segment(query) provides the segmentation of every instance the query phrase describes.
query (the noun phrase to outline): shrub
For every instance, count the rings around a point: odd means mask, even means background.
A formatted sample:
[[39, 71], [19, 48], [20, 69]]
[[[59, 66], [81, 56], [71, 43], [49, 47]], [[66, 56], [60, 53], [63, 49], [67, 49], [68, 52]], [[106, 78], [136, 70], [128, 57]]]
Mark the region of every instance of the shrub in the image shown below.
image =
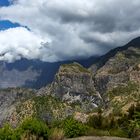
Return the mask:
[[21, 131], [23, 131], [23, 134], [28, 135], [26, 136], [31, 135], [36, 135], [38, 137], [43, 137], [44, 139], [48, 139], [48, 129], [47, 125], [43, 122], [39, 120], [30, 118], [24, 121], [23, 122], [20, 127]]
[[62, 129], [63, 127], [63, 121], [61, 120], [55, 120], [51, 122], [51, 128], [58, 128]]
[[52, 129], [49, 136], [49, 140], [63, 140], [64, 138], [64, 130], [59, 128], [56, 128]]
[[101, 129], [102, 127], [103, 118], [101, 114], [97, 114], [99, 115], [96, 115], [89, 117], [88, 123], [87, 124], [92, 127], [96, 129]]
[[5, 124], [3, 128], [0, 129], [0, 139], [5, 140], [11, 140], [12, 134], [13, 136], [13, 131], [11, 127], [9, 126], [11, 125]]
[[[29, 134], [25, 134], [23, 135], [22, 135], [20, 140], [37, 140], [39, 138], [37, 136]], [[41, 139], [40, 137], [39, 140], [43, 140], [43, 138]]]
[[72, 118], [68, 118], [63, 121], [63, 126], [66, 137], [67, 137], [71, 138], [81, 136], [86, 134], [86, 131], [88, 127], [85, 125], [77, 121]]

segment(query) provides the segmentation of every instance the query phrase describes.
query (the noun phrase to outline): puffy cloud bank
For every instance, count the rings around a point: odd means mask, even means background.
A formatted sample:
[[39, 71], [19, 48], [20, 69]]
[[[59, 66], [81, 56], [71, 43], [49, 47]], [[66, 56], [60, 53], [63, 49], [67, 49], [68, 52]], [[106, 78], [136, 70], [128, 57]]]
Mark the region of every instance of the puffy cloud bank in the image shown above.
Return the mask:
[[19, 27], [5, 30], [0, 32], [0, 60], [14, 61], [23, 57], [30, 59], [39, 59], [45, 61], [51, 62], [70, 59], [104, 54], [112, 48], [122, 45], [126, 43], [132, 39], [140, 35], [140, 17], [139, 19], [140, 11], [140, 0], [134, 0], [133, 1], [127, 0], [105, 0], [103, 1], [97, 0], [35, 0], [10, 0], [11, 5], [7, 7], [0, 7], [0, 20], [9, 20], [14, 23], [18, 23], [21, 25], [26, 26], [30, 29], [28, 30], [24, 27]]
[[21, 27], [16, 27], [18, 28], [11, 28], [4, 31], [0, 31], [0, 60], [4, 60], [10, 62], [14, 62], [12, 61], [18, 60], [22, 58], [33, 59], [39, 59], [45, 61], [48, 57], [48, 61], [57, 61], [58, 58], [55, 58], [55, 56], [51, 54], [54, 54], [50, 52], [50, 49], [47, 43], [45, 43], [43, 38], [40, 36], [30, 31], [25, 28]]

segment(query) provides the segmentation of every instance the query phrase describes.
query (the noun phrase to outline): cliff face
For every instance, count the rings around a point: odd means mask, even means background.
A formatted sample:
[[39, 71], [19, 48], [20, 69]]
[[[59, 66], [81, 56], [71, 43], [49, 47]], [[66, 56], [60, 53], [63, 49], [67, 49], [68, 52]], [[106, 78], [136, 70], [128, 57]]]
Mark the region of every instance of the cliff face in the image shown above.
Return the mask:
[[80, 102], [78, 103], [88, 102], [92, 104], [94, 106], [101, 104], [102, 98], [101, 100], [100, 94], [98, 94], [95, 90], [93, 78], [93, 74], [88, 70], [81, 66], [80, 64], [76, 63], [71, 63], [73, 64], [63, 65], [62, 65], [57, 73], [53, 82], [50, 86], [47, 91], [47, 94], [52, 95], [62, 100], [62, 101], [66, 101], [69, 103]]

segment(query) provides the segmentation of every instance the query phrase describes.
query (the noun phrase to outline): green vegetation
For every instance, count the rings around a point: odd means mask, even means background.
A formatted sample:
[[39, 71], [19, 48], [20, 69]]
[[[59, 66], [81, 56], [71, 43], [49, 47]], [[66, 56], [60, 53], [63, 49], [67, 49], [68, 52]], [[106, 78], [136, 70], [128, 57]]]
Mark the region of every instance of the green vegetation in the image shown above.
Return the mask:
[[112, 58], [110, 70], [108, 72], [111, 74], [118, 74], [118, 73], [127, 71], [130, 67], [130, 66], [134, 66], [134, 70], [138, 70], [140, 69], [136, 66], [138, 66], [140, 62], [140, 53], [139, 49], [135, 48], [130, 48], [132, 49], [128, 49], [127, 51], [117, 53], [115, 57], [113, 58]]
[[29, 119], [24, 120], [21, 125], [20, 125], [15, 129], [10, 126], [11, 125], [5, 124], [3, 128], [0, 129], [0, 140], [30, 140], [30, 139], [34, 140], [38, 139], [45, 140], [49, 139], [52, 140], [61, 140], [65, 137], [64, 136], [69, 138], [73, 137], [77, 137], [80, 136], [85, 135], [85, 133], [87, 128], [88, 127], [83, 124], [77, 121], [72, 118], [68, 118], [62, 121], [56, 125], [55, 124], [55, 128], [51, 127], [54, 125], [49, 125], [49, 128], [46, 123], [37, 119], [31, 118], [27, 118]]
[[122, 52], [118, 52], [120, 53], [117, 53], [116, 57], [117, 61], [120, 61], [118, 62], [123, 61], [126, 59], [124, 54]]
[[15, 133], [14, 135], [14, 132], [12, 128], [9, 126], [11, 125], [5, 124], [3, 128], [0, 129], [0, 139], [3, 140], [14, 140], [14, 139], [16, 135]]
[[67, 118], [61, 121], [56, 121], [52, 122], [51, 127], [53, 128], [57, 128], [61, 130], [63, 130], [63, 131], [65, 135], [65, 137], [70, 138], [81, 136], [86, 135], [88, 128], [89, 128], [88, 125], [82, 123], [76, 120], [72, 117], [67, 117]]
[[[81, 65], [80, 64], [75, 62], [76, 63], [66, 64], [62, 65], [64, 73], [65, 72], [69, 72], [67, 71], [72, 70], [74, 72], [79, 72], [90, 73], [90, 71], [89, 70], [85, 68]], [[78, 68], [78, 69], [77, 70], [77, 68]]]
[[6, 124], [0, 130], [0, 140], [30, 140], [30, 139], [34, 140], [38, 139], [45, 140], [49, 139], [50, 140], [63, 140], [64, 138], [65, 137], [70, 138], [88, 135], [89, 136], [107, 136], [128, 137], [136, 137], [140, 136], [140, 104], [136, 104], [138, 105], [133, 105], [129, 108], [128, 113], [123, 115], [119, 117], [116, 117], [113, 113], [108, 116], [104, 116], [102, 111], [103, 110], [99, 109], [97, 114], [90, 117], [88, 122], [85, 124], [75, 120], [73, 117], [69, 117], [63, 120], [60, 120], [52, 122], [48, 125], [47, 124], [49, 123], [33, 118], [29, 118], [25, 120], [16, 128], [15, 128], [10, 127], [10, 125]]
[[128, 133], [124, 130], [126, 129], [121, 128], [118, 123], [118, 121], [113, 115], [107, 116], [109, 117], [104, 117], [100, 114], [96, 115], [98, 116], [94, 116], [90, 117], [90, 118], [88, 123], [91, 128], [93, 128], [89, 131], [88, 135], [101, 136], [110, 136], [125, 137], [129, 137]]
[[128, 133], [129, 137], [135, 137], [140, 136], [140, 103], [137, 103], [137, 105], [133, 105], [129, 108], [128, 113], [128, 114], [123, 116], [119, 119], [118, 120], [118, 124], [126, 130], [128, 130]]
[[62, 125], [64, 129], [65, 135], [69, 138], [77, 137], [78, 136], [82, 136], [86, 134], [87, 126], [77, 121], [72, 118], [68, 118], [64, 120]]
[[88, 135], [103, 136], [112, 136], [123, 137], [127, 137], [131, 138], [140, 136], [140, 104], [138, 103], [139, 104], [133, 105], [131, 106], [126, 114], [121, 115], [123, 116], [117, 117], [113, 114], [108, 115], [110, 116], [103, 116], [102, 112], [98, 112], [98, 114], [90, 117], [88, 123], [88, 127], [89, 125], [91, 129], [92, 128], [88, 133]]
[[129, 63], [129, 59], [127, 59], [123, 53], [118, 53], [115, 57], [115, 59], [112, 59], [112, 63], [113, 67], [109, 67], [111, 68], [108, 72], [111, 74], [117, 74], [128, 69], [127, 65], [129, 65], [130, 61]]
[[0, 129], [0, 140], [21, 140], [28, 139], [26, 140], [31, 139], [37, 139], [41, 138], [45, 140], [48, 139], [48, 134], [49, 130], [46, 124], [43, 122], [39, 120], [30, 118], [25, 120], [24, 120], [22, 124], [15, 129], [11, 127], [8, 124], [4, 125], [4, 127]]
[[27, 119], [22, 123], [20, 127], [23, 132], [28, 135], [32, 134], [30, 135], [36, 135], [36, 137], [39, 137], [37, 138], [41, 137], [45, 139], [49, 138], [48, 137], [48, 129], [47, 125], [43, 122], [36, 119], [28, 118], [30, 119]]

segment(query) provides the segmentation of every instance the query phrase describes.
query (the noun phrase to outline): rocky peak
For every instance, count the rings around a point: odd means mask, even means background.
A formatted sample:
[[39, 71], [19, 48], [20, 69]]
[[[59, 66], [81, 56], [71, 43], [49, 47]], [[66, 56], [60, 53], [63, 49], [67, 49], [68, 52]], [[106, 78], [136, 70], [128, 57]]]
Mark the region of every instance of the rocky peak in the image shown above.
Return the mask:
[[91, 74], [91, 72], [78, 63], [75, 62], [70, 64], [65, 64], [61, 66], [60, 65], [59, 73], [58, 71], [59, 75], [61, 73], [68, 73], [71, 74], [69, 73], [74, 74], [81, 73], [81, 74], [85, 73], [83, 74]]
[[99, 94], [95, 92], [93, 77], [92, 73], [87, 69], [81, 66], [80, 64], [76, 63], [71, 63], [73, 64], [63, 65], [62, 65], [57, 73], [53, 82], [47, 89], [47, 94], [50, 94], [64, 101], [66, 101], [70, 103], [77, 102], [81, 102], [79, 103], [86, 102], [93, 104], [95, 106], [97, 106], [101, 100], [101, 98]]

